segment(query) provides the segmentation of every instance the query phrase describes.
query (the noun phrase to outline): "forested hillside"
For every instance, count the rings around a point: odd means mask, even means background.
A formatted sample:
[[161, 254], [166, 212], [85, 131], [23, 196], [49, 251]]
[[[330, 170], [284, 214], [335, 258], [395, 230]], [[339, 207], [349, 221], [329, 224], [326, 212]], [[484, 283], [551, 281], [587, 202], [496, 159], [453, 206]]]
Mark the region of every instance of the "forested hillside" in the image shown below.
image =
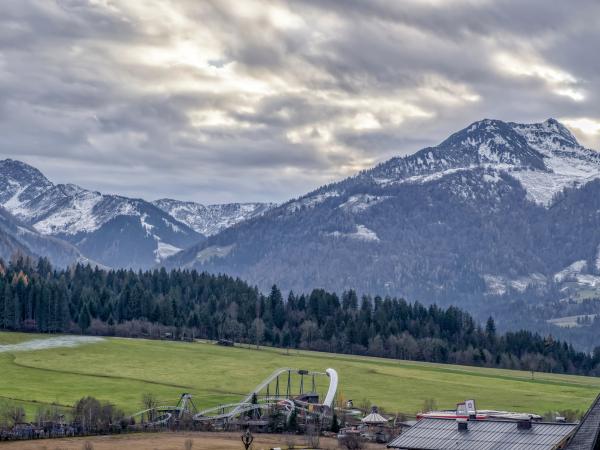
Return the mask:
[[591, 355], [577, 351], [565, 343], [525, 331], [497, 334], [493, 320], [489, 319], [484, 327], [479, 326], [469, 314], [455, 307], [446, 309], [407, 302], [402, 299], [364, 296], [360, 299], [353, 290], [338, 294], [317, 289], [308, 294], [289, 294], [286, 300], [275, 285], [268, 296], [238, 279], [182, 270], [135, 272], [130, 270], [106, 271], [78, 265], [67, 271], [55, 271], [44, 258], [36, 262], [22, 258], [0, 266], [0, 324], [3, 329], [45, 332], [80, 332], [92, 334], [151, 337], [198, 337], [212, 339], [228, 339], [254, 344], [264, 344], [288, 348], [297, 348], [438, 362], [582, 374], [600, 374], [600, 348]]
[[582, 147], [569, 130], [555, 120], [534, 124], [519, 124], [483, 119], [456, 133], [437, 146], [424, 149], [405, 157], [392, 159], [347, 179], [325, 186], [224, 231], [167, 259], [166, 267], [181, 267], [238, 276], [267, 291], [274, 282], [284, 290], [304, 291], [317, 287], [339, 292], [350, 289], [373, 294], [397, 296], [448, 307], [452, 305], [468, 310], [481, 321], [493, 314], [501, 329], [544, 326], [544, 320], [559, 317], [515, 314], [514, 298], [519, 297], [533, 307], [563, 300], [579, 301], [600, 297], [600, 153]]

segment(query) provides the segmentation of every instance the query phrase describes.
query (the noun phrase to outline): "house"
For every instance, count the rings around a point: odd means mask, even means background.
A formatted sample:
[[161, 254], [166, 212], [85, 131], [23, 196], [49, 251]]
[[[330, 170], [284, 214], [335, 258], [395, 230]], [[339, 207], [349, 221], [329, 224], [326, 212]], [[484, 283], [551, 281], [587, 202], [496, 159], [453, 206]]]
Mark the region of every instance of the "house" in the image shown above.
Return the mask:
[[563, 449], [578, 426], [577, 424], [536, 422], [528, 421], [446, 419], [434, 418], [425, 418], [396, 438], [388, 444], [388, 448], [407, 450], [448, 450], [452, 449], [469, 450], [552, 450]]
[[600, 448], [600, 394], [594, 402], [576, 429], [565, 450], [595, 450]]

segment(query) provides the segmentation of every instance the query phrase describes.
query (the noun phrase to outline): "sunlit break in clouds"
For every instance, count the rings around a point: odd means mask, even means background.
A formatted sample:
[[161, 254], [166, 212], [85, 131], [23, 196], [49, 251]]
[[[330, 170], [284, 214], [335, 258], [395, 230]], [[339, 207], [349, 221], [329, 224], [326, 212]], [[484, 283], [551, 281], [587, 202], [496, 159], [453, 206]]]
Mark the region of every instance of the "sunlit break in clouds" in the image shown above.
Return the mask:
[[5, 0], [0, 17], [0, 147], [2, 155], [32, 163], [57, 182], [73, 182], [102, 191], [152, 199], [166, 196], [208, 203], [234, 201], [283, 201], [397, 155], [404, 155], [440, 141], [450, 133], [484, 117], [526, 122], [555, 117], [568, 125], [585, 146], [600, 148], [599, 72], [600, 4], [595, 0], [571, 2], [523, 1], [320, 1], [53, 0]]

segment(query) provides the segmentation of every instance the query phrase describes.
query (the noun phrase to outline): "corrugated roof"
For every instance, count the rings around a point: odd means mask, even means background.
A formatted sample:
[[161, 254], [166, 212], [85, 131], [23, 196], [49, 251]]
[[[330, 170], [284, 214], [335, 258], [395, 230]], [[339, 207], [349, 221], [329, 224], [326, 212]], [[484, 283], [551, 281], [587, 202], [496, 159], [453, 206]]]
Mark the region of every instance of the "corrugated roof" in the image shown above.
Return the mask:
[[566, 448], [568, 450], [594, 450], [599, 439], [600, 425], [600, 396], [598, 396], [580, 423]]
[[459, 432], [456, 420], [440, 419], [422, 419], [417, 424], [389, 443], [388, 447], [403, 449], [436, 450], [552, 450], [573, 432], [576, 428], [577, 424], [545, 423], [533, 423], [531, 429], [518, 429], [517, 422], [503, 421], [468, 421], [468, 430]]

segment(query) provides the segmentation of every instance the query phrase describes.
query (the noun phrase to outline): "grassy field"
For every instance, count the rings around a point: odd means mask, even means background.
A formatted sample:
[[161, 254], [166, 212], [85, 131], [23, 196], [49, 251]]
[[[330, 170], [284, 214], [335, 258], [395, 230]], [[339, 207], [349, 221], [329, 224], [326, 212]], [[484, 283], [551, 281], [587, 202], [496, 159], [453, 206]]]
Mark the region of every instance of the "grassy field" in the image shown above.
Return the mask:
[[[476, 399], [479, 407], [541, 413], [566, 409], [586, 410], [600, 390], [600, 378], [535, 373], [534, 381], [527, 372], [432, 364], [311, 352], [290, 352], [269, 348], [254, 349], [221, 347], [210, 343], [185, 343], [111, 338], [99, 343], [88, 344], [77, 347], [15, 352], [0, 352], [0, 399], [23, 402], [31, 414], [38, 405], [54, 403], [68, 406], [84, 395], [90, 395], [114, 403], [128, 412], [139, 411], [142, 393], [153, 392], [162, 402], [175, 403], [183, 391], [192, 393], [197, 407], [203, 408], [238, 400], [276, 368], [289, 367], [323, 371], [327, 367], [334, 367], [339, 372], [342, 397], [360, 403], [365, 399], [390, 411], [414, 413], [420, 410], [425, 399], [435, 399], [439, 407], [453, 408], [455, 403], [468, 398]], [[0, 332], [0, 345], [18, 343], [44, 336]]]

